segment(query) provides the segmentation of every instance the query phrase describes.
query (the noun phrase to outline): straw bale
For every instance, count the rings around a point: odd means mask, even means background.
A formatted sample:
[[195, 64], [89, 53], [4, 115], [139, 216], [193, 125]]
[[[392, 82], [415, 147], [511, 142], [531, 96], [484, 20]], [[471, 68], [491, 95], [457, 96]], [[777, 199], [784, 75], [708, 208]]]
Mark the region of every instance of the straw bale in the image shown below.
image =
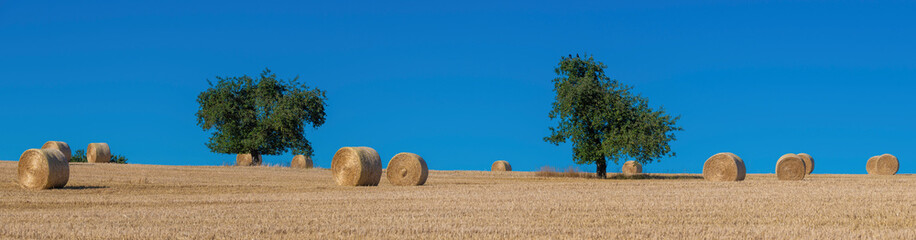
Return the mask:
[[111, 154], [109, 146], [107, 143], [90, 143], [87, 148], [86, 151], [87, 162], [92, 163], [107, 163], [111, 161]]
[[805, 174], [810, 174], [813, 172], [814, 166], [814, 158], [810, 155], [806, 153], [799, 153], [798, 156], [802, 158], [802, 159], [805, 163], [806, 171], [807, 173]]
[[237, 154], [236, 163], [237, 166], [258, 166], [262, 164], [262, 156], [259, 154], [253, 154], [247, 153], [245, 154]]
[[59, 149], [27, 149], [20, 157], [18, 164], [18, 182], [23, 188], [32, 189], [41, 189], [60, 188], [65, 186], [69, 180], [69, 160], [65, 160], [64, 154]]
[[292, 160], [290, 166], [293, 168], [313, 168], [313, 162], [311, 158], [311, 157], [303, 155], [295, 155]]
[[512, 171], [511, 165], [506, 161], [502, 160], [498, 160], [491, 165], [491, 171]]
[[71, 159], [71, 150], [69, 146], [66, 142], [58, 141], [48, 141], [40, 148], [43, 149], [57, 149], [61, 151], [64, 155], [64, 159], [69, 162], [69, 159]]
[[745, 179], [746, 173], [745, 165], [742, 159], [733, 153], [717, 153], [705, 161], [703, 171], [703, 176], [706, 180], [713, 181], [741, 181]]
[[381, 163], [379, 155], [374, 149], [367, 147], [343, 147], [338, 150], [333, 157], [331, 169], [335, 180], [338, 185], [345, 186], [377, 186], [380, 180], [382, 171]]
[[635, 161], [628, 161], [623, 164], [621, 171], [623, 174], [627, 174], [629, 175], [634, 174], [638, 174], [642, 173], [642, 165], [639, 163]]
[[894, 175], [898, 172], [899, 168], [899, 162], [897, 158], [893, 155], [889, 154], [884, 154], [877, 157], [875, 164], [874, 169], [875, 174], [882, 175]]
[[418, 155], [413, 153], [402, 152], [396, 155], [389, 161], [386, 173], [387, 179], [394, 185], [406, 186], [415, 185], [422, 185], [426, 182], [428, 175], [428, 168], [424, 159]]
[[779, 180], [803, 180], [807, 172], [805, 162], [801, 157], [795, 154], [789, 153], [782, 156], [777, 160], [776, 169], [776, 175]]

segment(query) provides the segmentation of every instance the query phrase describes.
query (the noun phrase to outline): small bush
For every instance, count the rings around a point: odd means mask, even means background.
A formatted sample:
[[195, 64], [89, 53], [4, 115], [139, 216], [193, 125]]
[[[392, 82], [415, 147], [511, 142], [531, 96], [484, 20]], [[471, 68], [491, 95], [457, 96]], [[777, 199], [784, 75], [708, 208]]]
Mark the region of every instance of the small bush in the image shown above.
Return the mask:
[[111, 158], [111, 163], [125, 164], [127, 163], [127, 159], [125, 156], [121, 155], [112, 155]]
[[[80, 149], [75, 151], [75, 152], [71, 157], [69, 162], [88, 162], [85, 151], [81, 149]], [[128, 160], [125, 156], [121, 155], [112, 155], [111, 158], [110, 162], [113, 163], [126, 164]]]
[[70, 162], [86, 162], [88, 161], [84, 150], [80, 149], [81, 150], [76, 150], [74, 154], [71, 157], [69, 161]]

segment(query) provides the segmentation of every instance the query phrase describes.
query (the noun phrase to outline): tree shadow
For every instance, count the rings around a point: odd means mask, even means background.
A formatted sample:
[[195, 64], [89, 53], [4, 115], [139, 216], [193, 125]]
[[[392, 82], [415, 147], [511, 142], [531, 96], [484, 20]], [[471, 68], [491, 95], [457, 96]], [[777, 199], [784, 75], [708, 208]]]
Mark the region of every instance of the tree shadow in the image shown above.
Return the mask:
[[657, 174], [634, 174], [630, 175], [624, 174], [612, 174], [614, 175], [609, 174], [606, 179], [616, 179], [620, 180], [625, 179], [653, 179], [664, 180], [687, 179], [703, 179], [702, 175], [686, 174], [667, 174], [663, 175]]

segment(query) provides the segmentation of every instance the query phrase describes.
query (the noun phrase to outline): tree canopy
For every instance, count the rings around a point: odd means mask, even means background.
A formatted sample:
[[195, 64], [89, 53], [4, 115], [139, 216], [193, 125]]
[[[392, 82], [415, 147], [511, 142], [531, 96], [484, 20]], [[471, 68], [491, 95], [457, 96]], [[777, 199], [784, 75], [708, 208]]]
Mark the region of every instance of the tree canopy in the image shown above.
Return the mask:
[[558, 77], [553, 80], [556, 97], [549, 115], [550, 119], [558, 122], [557, 127], [550, 127], [551, 134], [543, 140], [556, 145], [571, 140], [573, 147], [573, 160], [578, 164], [597, 164], [596, 172], [599, 178], [605, 178], [608, 159], [616, 164], [620, 160], [631, 159], [644, 164], [664, 156], [675, 156], [668, 143], [675, 140], [674, 131], [683, 130], [675, 124], [679, 117], [669, 115], [661, 108], [655, 110], [650, 107], [647, 98], [631, 93], [632, 88], [608, 77], [604, 71], [607, 67], [604, 63], [595, 61], [593, 56], [577, 57], [562, 57], [555, 71]]
[[280, 79], [267, 68], [256, 79], [245, 75], [238, 77], [217, 77], [216, 83], [208, 80], [210, 87], [198, 96], [199, 109], [196, 114], [199, 126], [206, 131], [213, 130], [207, 146], [214, 152], [231, 154], [248, 153], [255, 154], [276, 155], [291, 151], [295, 154], [313, 156], [313, 149], [310, 142], [305, 137], [304, 131], [308, 124], [315, 128], [325, 123], [326, 96], [324, 91], [316, 88], [311, 88], [300, 82], [298, 77], [286, 80]]

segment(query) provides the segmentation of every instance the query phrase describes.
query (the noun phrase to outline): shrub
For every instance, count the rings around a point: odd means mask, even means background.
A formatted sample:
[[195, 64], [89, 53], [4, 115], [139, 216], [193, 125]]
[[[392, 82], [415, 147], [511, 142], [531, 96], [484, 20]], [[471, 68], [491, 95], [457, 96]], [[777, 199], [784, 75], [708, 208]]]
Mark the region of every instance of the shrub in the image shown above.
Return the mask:
[[125, 156], [121, 155], [112, 155], [111, 157], [111, 161], [109, 162], [114, 163], [125, 164], [127, 163], [127, 159]]
[[[70, 162], [88, 162], [85, 151], [81, 149], [75, 151], [75, 152], [71, 157], [69, 161]], [[112, 155], [111, 157], [111, 161], [109, 162], [113, 163], [126, 164], [128, 160], [125, 156], [121, 155]]]
[[70, 162], [88, 162], [87, 158], [86, 157], [85, 151], [81, 149], [77, 150], [76, 150], [74, 154], [71, 157], [69, 161]]

